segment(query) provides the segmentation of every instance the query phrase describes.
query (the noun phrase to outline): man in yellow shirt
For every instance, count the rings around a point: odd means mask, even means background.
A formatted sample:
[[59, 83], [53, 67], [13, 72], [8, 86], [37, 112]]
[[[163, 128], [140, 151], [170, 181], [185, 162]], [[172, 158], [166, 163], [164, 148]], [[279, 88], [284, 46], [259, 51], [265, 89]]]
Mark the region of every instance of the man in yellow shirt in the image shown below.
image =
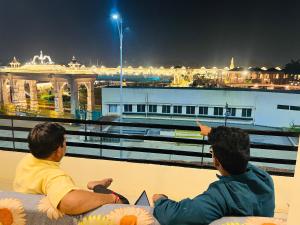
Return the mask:
[[[60, 162], [66, 152], [65, 128], [57, 123], [47, 123], [49, 122], [36, 125], [31, 131], [28, 136], [29, 149], [31, 153], [24, 157], [17, 166], [15, 178], [13, 186], [15, 191], [23, 193], [38, 194], [46, 194], [53, 207], [58, 209], [65, 214], [74, 215], [83, 213], [96, 208], [105, 204], [114, 203], [122, 203], [119, 196], [113, 192], [108, 194], [100, 193], [96, 193], [78, 188], [70, 176], [63, 171], [60, 167]], [[111, 183], [113, 179], [105, 179], [101, 181], [93, 181], [88, 183], [88, 188], [92, 190], [97, 185], [103, 185], [106, 189]]]

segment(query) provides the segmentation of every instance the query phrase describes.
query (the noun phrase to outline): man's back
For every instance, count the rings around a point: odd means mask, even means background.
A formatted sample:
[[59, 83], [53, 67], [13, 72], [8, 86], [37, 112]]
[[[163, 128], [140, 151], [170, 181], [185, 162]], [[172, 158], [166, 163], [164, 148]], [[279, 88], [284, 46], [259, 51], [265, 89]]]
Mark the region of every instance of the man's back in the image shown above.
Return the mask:
[[43, 194], [47, 195], [50, 201], [54, 207], [58, 207], [57, 206], [64, 195], [72, 190], [77, 189], [71, 177], [67, 175], [64, 171], [59, 168], [59, 162], [55, 162], [47, 160], [38, 159], [30, 154], [28, 154], [21, 160], [17, 167], [13, 187], [15, 191], [23, 193], [39, 194]]
[[16, 170], [16, 174], [14, 184], [14, 189], [19, 192], [41, 194], [45, 194], [53, 207], [66, 214], [73, 215], [81, 214], [96, 208], [105, 204], [114, 203], [122, 203], [120, 197], [113, 193], [97, 193], [77, 188], [70, 176], [60, 169], [59, 163], [65, 155], [67, 148], [65, 135], [66, 131], [64, 127], [57, 123], [44, 122], [46, 123], [37, 124], [28, 134], [28, 146], [31, 154], [28, 154], [19, 164]]
[[171, 224], [208, 224], [213, 221], [224, 216], [249, 216], [253, 215], [258, 216], [273, 216], [275, 204], [274, 203], [274, 188], [272, 178], [265, 172], [252, 165], [249, 165], [247, 171], [240, 175], [234, 176], [218, 177], [221, 179], [213, 183], [209, 186], [208, 190], [193, 199], [185, 199], [179, 202], [175, 202], [167, 199], [159, 199], [155, 204], [154, 215], [162, 225]]
[[[272, 179], [269, 174], [254, 166], [249, 164], [247, 172], [241, 175], [233, 176], [228, 176], [218, 177], [221, 179], [215, 183], [219, 183], [215, 186], [220, 190], [220, 197], [224, 199], [228, 208], [227, 213], [223, 216], [246, 216], [250, 215], [270, 217], [274, 215], [275, 202], [274, 195], [274, 187]], [[214, 184], [211, 184], [212, 188], [214, 187]]]

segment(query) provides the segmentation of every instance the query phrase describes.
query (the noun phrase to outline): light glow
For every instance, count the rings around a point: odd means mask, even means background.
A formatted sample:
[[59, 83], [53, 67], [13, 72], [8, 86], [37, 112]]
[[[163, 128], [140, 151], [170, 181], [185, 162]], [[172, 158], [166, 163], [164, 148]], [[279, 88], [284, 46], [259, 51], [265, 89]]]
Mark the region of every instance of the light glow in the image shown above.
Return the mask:
[[242, 75], [243, 74], [244, 75], [248, 75], [248, 71], [247, 70], [243, 71]]
[[115, 20], [119, 20], [120, 17], [119, 14], [115, 13], [116, 14], [112, 14], [112, 19]]

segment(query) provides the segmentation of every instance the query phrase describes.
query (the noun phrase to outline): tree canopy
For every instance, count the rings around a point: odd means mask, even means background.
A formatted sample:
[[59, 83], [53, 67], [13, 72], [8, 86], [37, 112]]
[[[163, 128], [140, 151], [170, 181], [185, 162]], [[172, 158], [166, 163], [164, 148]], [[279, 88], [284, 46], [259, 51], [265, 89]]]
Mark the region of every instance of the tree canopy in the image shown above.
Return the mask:
[[296, 60], [291, 60], [291, 62], [290, 62], [285, 65], [285, 72], [289, 74], [300, 74], [300, 59]]

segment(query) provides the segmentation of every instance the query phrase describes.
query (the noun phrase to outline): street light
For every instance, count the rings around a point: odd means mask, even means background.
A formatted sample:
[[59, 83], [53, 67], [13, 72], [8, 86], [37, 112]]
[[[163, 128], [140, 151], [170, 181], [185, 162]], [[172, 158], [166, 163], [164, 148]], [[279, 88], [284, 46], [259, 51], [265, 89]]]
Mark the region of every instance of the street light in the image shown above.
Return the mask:
[[122, 72], [123, 66], [122, 57], [123, 39], [123, 22], [121, 17], [120, 14], [116, 13], [115, 13], [111, 16], [114, 21], [116, 21], [117, 26], [119, 35], [120, 45], [120, 122], [122, 122], [123, 118], [123, 92], [122, 88], [123, 84], [123, 70]]
[[[123, 84], [123, 73], [122, 69], [123, 69], [122, 57], [123, 39], [123, 22], [121, 17], [119, 13], [115, 13], [111, 16], [114, 21], [116, 21], [117, 26], [119, 35], [120, 45], [120, 122], [123, 122], [123, 92], [122, 88]], [[124, 127], [120, 126], [120, 134], [124, 133], [123, 132], [123, 128]], [[120, 154], [120, 158], [123, 158], [123, 153], [121, 149]], [[122, 138], [120, 138], [120, 144], [121, 148], [123, 144], [122, 142]]]
[[119, 14], [116, 13], [112, 15], [112, 19], [117, 20], [119, 19]]

